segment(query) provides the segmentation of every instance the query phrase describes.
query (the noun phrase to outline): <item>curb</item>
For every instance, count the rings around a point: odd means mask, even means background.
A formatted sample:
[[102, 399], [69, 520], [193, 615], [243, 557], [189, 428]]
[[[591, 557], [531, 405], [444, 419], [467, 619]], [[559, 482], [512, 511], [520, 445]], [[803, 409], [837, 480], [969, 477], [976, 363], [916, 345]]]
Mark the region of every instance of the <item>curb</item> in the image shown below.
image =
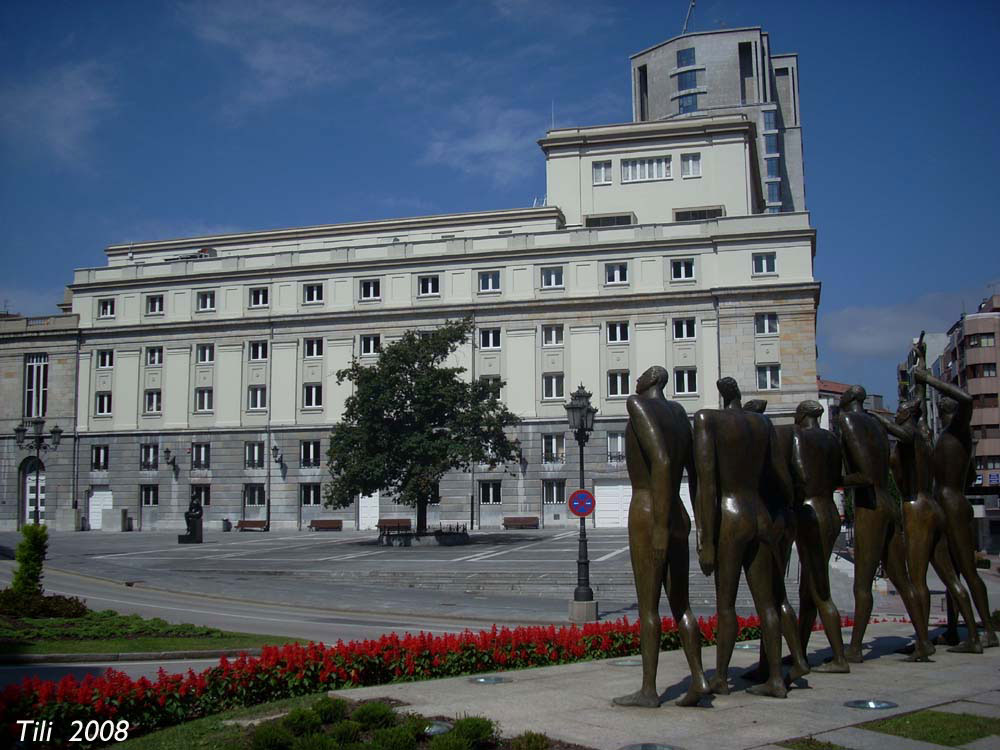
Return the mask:
[[183, 659], [206, 659], [237, 656], [241, 654], [252, 656], [260, 656], [262, 648], [249, 648], [247, 649], [237, 649], [202, 651], [134, 652], [130, 653], [64, 653], [42, 654], [14, 654], [0, 655], [0, 664], [5, 665], [96, 662], [161, 661]]

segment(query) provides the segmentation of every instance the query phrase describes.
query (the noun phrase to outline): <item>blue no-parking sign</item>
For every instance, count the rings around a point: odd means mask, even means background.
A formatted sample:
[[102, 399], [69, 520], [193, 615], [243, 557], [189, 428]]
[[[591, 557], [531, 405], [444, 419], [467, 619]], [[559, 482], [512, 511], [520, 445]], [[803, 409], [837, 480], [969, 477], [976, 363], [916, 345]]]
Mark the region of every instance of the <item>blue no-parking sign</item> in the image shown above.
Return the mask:
[[593, 513], [596, 505], [594, 495], [589, 491], [585, 489], [580, 489], [573, 492], [568, 499], [568, 505], [570, 512], [579, 517], [586, 517]]

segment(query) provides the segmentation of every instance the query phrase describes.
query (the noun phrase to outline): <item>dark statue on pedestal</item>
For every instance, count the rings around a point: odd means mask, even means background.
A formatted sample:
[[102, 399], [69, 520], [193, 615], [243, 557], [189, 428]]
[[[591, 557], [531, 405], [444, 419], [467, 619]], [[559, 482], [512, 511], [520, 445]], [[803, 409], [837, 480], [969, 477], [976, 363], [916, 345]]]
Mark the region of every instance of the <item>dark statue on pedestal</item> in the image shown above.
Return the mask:
[[617, 705], [657, 707], [661, 701], [655, 685], [660, 645], [661, 623], [658, 609], [661, 589], [666, 588], [671, 612], [678, 625], [683, 647], [691, 673], [691, 685], [686, 695], [677, 701], [678, 705], [693, 705], [710, 690], [702, 668], [699, 627], [690, 607], [688, 592], [690, 519], [679, 496], [679, 487], [686, 468], [692, 495], [697, 485], [692, 449], [692, 432], [686, 413], [680, 404], [666, 399], [663, 390], [669, 375], [663, 367], [654, 366], [645, 371], [637, 381], [635, 395], [630, 396], [627, 403], [629, 421], [626, 430], [626, 460], [632, 491], [628, 524], [631, 560], [638, 599], [643, 676], [641, 690], [613, 700]]
[[184, 514], [186, 525], [186, 533], [182, 535], [178, 535], [178, 544], [199, 544], [203, 542], [203, 509], [201, 504], [196, 498], [192, 497], [188, 509]]

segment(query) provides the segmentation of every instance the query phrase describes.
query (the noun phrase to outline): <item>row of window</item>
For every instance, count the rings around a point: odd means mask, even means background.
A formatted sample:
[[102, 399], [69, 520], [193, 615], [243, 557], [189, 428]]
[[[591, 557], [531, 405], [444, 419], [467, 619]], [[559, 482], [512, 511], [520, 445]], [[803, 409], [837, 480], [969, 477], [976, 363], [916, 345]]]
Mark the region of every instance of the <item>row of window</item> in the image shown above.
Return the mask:
[[971, 348], [980, 347], [991, 347], [995, 346], [995, 335], [992, 333], [982, 333], [980, 334], [971, 334], [966, 337], [965, 344], [966, 346]]
[[976, 470], [985, 470], [1000, 469], [1000, 456], [990, 455], [985, 456], [976, 456]]
[[[672, 155], [655, 156], [620, 160], [620, 179], [622, 184], [667, 180], [673, 179]], [[592, 161], [592, 181], [594, 186], [608, 185], [613, 184], [613, 162], [610, 160]], [[701, 153], [681, 154], [681, 178], [701, 177]]]
[[[267, 385], [252, 385], [247, 387], [247, 411], [265, 411], [268, 405]], [[319, 383], [305, 383], [303, 387], [302, 409], [320, 409], [323, 405], [323, 386]], [[199, 413], [211, 413], [214, 409], [214, 389], [210, 387], [201, 387], [194, 390], [194, 412]], [[146, 389], [144, 393], [143, 406], [143, 413], [147, 415], [161, 414], [163, 409], [162, 389]], [[113, 412], [112, 392], [108, 391], [97, 391], [95, 395], [95, 407], [94, 412], [96, 416], [111, 416]]]
[[[300, 441], [299, 466], [303, 468], [314, 468], [322, 465], [321, 440]], [[264, 468], [266, 459], [265, 443], [261, 441], [246, 441], [244, 445], [244, 468]], [[211, 442], [192, 442], [189, 451], [191, 469], [211, 469]], [[154, 443], [140, 444], [139, 465], [140, 470], [155, 470], [159, 468], [159, 445]], [[92, 445], [91, 450], [91, 471], [108, 471], [110, 466], [110, 445]]]

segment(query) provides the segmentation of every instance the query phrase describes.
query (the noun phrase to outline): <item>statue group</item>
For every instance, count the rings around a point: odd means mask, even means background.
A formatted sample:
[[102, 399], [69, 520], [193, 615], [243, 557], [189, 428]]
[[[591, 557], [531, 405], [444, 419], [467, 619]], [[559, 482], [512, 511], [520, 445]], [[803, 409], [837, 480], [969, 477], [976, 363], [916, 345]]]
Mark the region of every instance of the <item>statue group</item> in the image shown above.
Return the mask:
[[[931, 376], [922, 339], [915, 345], [917, 389], [914, 399], [901, 403], [894, 421], [864, 410], [865, 388], [853, 385], [841, 397], [836, 434], [819, 426], [824, 407], [812, 399], [799, 403], [792, 425], [774, 425], [765, 414], [766, 400], [743, 402], [737, 382], [729, 376], [716, 382], [724, 407], [699, 410], [691, 421], [681, 405], [664, 397], [667, 369], [655, 365], [642, 374], [627, 404], [626, 463], [633, 490], [627, 529], [639, 611], [642, 684], [637, 692], [613, 700], [618, 705], [655, 707], [661, 704], [656, 682], [661, 630], [659, 606], [661, 588], [665, 590], [691, 674], [690, 686], [677, 705], [694, 706], [705, 695], [730, 693], [728, 669], [738, 632], [736, 601], [741, 572], [745, 575], [761, 624], [761, 655], [749, 692], [782, 699], [793, 682], [811, 671], [845, 673], [862, 659], [862, 643], [873, 605], [872, 587], [880, 562], [901, 597], [916, 634], [909, 661], [927, 661], [936, 650], [928, 635], [930, 600], [926, 579], [928, 564], [933, 566], [967, 626], [968, 637], [959, 643], [957, 625], [952, 619], [943, 638], [952, 651], [981, 653], [984, 647], [973, 612], [973, 604], [985, 627], [985, 646], [996, 646], [985, 587], [976, 570], [971, 506], [966, 497], [973, 451], [971, 428], [972, 399], [965, 391]], [[706, 576], [714, 575], [718, 618], [715, 675], [708, 680], [702, 664], [700, 632], [688, 599], [690, 518], [678, 493], [685, 471], [693, 501], [699, 566]], [[841, 632], [841, 615], [831, 596], [829, 561], [842, 524], [833, 493], [840, 488], [853, 489], [855, 516], [854, 626], [846, 649]], [[818, 614], [829, 642], [833, 659], [811, 667], [804, 652]], [[943, 430], [935, 443], [923, 413], [927, 385], [939, 390]], [[794, 543], [801, 565], [798, 615], [789, 603], [785, 588], [785, 572]], [[782, 671], [782, 637], [792, 654], [789, 673]], [[901, 509], [890, 491], [890, 471], [902, 497]]]

